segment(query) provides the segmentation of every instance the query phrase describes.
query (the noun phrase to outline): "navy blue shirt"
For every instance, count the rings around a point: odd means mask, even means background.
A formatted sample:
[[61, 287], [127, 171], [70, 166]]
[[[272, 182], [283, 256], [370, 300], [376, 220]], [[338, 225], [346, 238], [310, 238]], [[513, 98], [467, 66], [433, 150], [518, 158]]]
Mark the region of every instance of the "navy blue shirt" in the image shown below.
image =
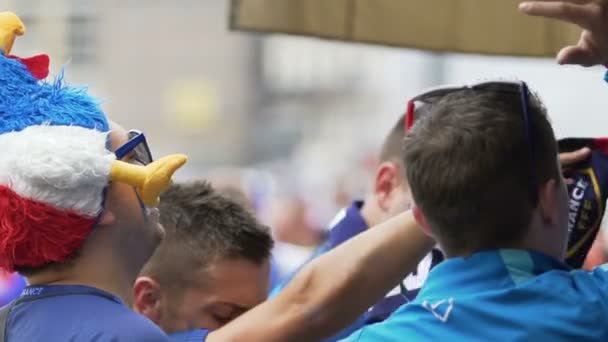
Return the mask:
[[134, 312], [118, 298], [108, 293], [92, 287], [73, 285], [57, 285], [55, 286], [31, 286], [24, 289], [15, 306], [11, 309], [7, 324], [7, 342], [37, 341], [56, 342], [77, 341], [116, 342], [129, 341], [166, 342], [170, 339], [153, 323], [146, 318]]
[[[414, 299], [425, 281], [430, 269], [443, 260], [443, 256], [441, 252], [437, 250], [432, 250], [421, 262], [418, 266], [418, 270], [405, 279], [392, 290], [380, 301], [371, 307], [352, 324], [344, 330], [325, 341], [337, 341], [348, 336], [353, 332], [367, 325], [383, 321], [402, 305]], [[365, 231], [369, 227], [359, 211], [363, 205], [363, 201], [355, 201], [351, 206], [341, 211], [336, 217], [330, 225], [330, 230], [326, 240], [315, 252], [309, 261], [327, 252], [353, 237]], [[295, 275], [295, 273], [286, 280], [272, 290], [270, 296], [273, 297], [281, 291]]]
[[399, 308], [393, 315], [383, 322], [365, 327], [345, 340], [350, 342], [385, 341], [442, 341], [459, 342], [482, 341], [608, 341], [608, 266], [597, 267], [593, 272], [571, 271], [569, 267], [555, 259], [539, 253], [522, 250], [491, 250], [477, 253], [469, 257], [448, 259], [432, 270], [424, 286], [415, 300]]

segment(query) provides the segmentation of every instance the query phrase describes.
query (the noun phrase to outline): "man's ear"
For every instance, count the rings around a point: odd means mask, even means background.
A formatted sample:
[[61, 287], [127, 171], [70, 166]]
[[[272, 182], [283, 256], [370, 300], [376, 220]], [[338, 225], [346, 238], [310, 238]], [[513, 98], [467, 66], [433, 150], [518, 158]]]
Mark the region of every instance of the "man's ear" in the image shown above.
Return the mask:
[[390, 210], [390, 197], [393, 190], [400, 185], [400, 169], [396, 163], [388, 161], [381, 163], [377, 169], [375, 178], [374, 191], [378, 207], [384, 211]]
[[546, 182], [540, 186], [538, 207], [539, 207], [541, 218], [546, 225], [554, 226], [559, 224], [559, 209], [557, 192], [560, 190], [558, 185], [558, 181], [554, 179], [551, 179]]
[[159, 283], [155, 280], [149, 277], [142, 276], [137, 278], [134, 287], [134, 310], [139, 313], [147, 317], [158, 325], [161, 319], [161, 291]]
[[422, 231], [427, 235], [433, 238], [434, 238], [433, 234], [428, 224], [425, 216], [418, 206], [414, 205], [413, 209], [412, 207], [412, 212], [415, 219]]

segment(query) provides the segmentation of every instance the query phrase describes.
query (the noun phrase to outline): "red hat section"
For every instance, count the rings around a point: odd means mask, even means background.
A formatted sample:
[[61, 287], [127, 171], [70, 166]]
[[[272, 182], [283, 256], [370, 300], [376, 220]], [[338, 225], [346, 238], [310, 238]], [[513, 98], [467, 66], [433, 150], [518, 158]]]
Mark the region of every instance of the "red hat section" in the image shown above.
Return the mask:
[[70, 212], [62, 211], [46, 204], [23, 198], [6, 186], [0, 185], [0, 267], [10, 272], [14, 271], [16, 267], [39, 267], [52, 262], [63, 262], [73, 255], [80, 247], [94, 226], [97, 218], [89, 218]]

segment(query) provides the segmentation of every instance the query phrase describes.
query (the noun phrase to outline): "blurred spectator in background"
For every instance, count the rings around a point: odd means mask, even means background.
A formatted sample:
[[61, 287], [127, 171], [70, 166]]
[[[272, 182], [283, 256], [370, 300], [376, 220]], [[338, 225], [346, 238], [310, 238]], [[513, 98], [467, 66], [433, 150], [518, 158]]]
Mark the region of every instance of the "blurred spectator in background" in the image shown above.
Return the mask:
[[244, 208], [248, 210], [253, 214], [255, 214], [254, 209], [251, 202], [247, 196], [242, 190], [235, 186], [226, 185], [222, 187], [216, 187], [216, 191], [220, 194], [244, 207]]
[[[362, 200], [355, 201], [348, 207], [340, 211], [332, 223], [325, 241], [319, 249], [314, 253], [313, 258], [329, 251], [366, 230], [370, 227], [381, 223], [410, 208], [413, 204], [408, 183], [405, 179], [405, 171], [401, 156], [405, 131], [405, 116], [403, 115], [394, 125], [385, 140], [380, 152], [380, 163], [376, 169], [373, 182], [373, 190]], [[401, 305], [414, 298], [417, 294], [431, 268], [444, 259], [442, 253], [436, 249], [432, 251], [419, 264], [417, 272], [410, 275], [400, 283], [382, 299], [361, 316], [349, 327], [329, 340], [336, 341], [348, 336], [353, 332], [366, 325], [382, 321]], [[273, 290], [271, 295], [276, 295], [291, 279], [293, 275]]]
[[315, 227], [310, 223], [308, 208], [306, 204], [302, 199], [295, 195], [283, 196], [278, 198], [273, 202], [274, 206], [272, 211], [273, 215], [271, 225], [275, 239], [279, 241], [299, 246], [310, 247], [315, 247], [323, 241], [324, 237], [322, 230]]
[[269, 220], [275, 242], [275, 247], [273, 253], [276, 271], [279, 277], [279, 282], [308, 260], [316, 247], [320, 244], [324, 236], [324, 232], [320, 229], [312, 225], [309, 216], [309, 209], [305, 201], [296, 195], [290, 194], [283, 194], [273, 198], [269, 210]]
[[169, 334], [181, 331], [204, 328], [208, 330], [215, 330], [266, 299], [269, 287], [270, 257], [273, 242], [268, 228], [258, 223], [252, 214], [236, 201], [216, 192], [204, 181], [173, 185], [161, 198], [160, 211], [161, 222], [166, 229], [166, 237], [151, 259], [144, 267], [134, 287], [135, 310], [148, 317]]

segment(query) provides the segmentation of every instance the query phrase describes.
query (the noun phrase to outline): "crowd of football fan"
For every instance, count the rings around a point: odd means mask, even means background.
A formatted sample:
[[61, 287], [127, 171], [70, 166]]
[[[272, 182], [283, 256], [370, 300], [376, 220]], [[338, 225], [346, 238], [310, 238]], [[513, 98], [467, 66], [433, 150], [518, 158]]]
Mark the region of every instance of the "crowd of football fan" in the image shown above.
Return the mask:
[[[297, 203], [280, 209], [295, 213], [277, 224], [288, 237], [317, 247], [311, 257], [293, 273], [276, 277], [278, 265], [272, 255], [275, 234], [257, 218], [253, 205], [239, 189], [212, 186], [207, 180], [171, 183], [172, 174], [187, 161], [184, 155], [172, 155], [154, 160], [143, 132], [124, 129], [99, 109], [98, 102], [82, 89], [46, 81], [49, 59], [45, 54], [24, 59], [11, 54], [15, 38], [25, 33], [25, 24], [12, 12], [0, 12], [0, 201], [0, 259], [3, 308], [0, 312], [0, 341], [491, 341], [608, 341], [608, 269], [599, 232], [608, 193], [608, 138], [556, 139], [541, 98], [522, 81], [494, 81], [428, 90], [412, 98], [380, 147], [370, 193], [341, 210], [326, 230], [289, 230], [301, 221]], [[584, 29], [579, 42], [558, 52], [559, 64], [608, 65], [608, 0], [538, 0], [521, 2], [519, 9], [525, 14], [563, 20]]]

